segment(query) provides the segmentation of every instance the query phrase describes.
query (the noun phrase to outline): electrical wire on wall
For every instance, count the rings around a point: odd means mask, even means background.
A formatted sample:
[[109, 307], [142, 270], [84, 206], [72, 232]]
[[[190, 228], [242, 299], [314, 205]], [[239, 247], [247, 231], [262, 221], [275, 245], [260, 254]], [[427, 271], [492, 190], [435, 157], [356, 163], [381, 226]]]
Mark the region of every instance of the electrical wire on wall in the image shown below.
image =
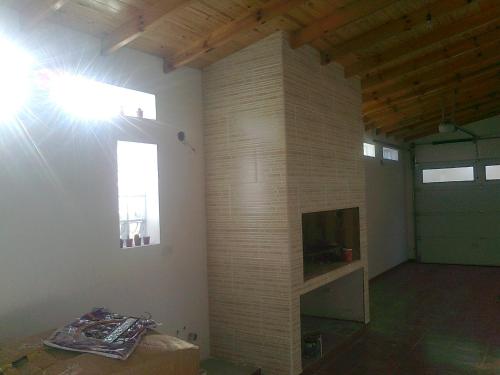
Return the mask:
[[187, 146], [194, 152], [196, 152], [196, 149], [187, 141], [186, 136], [184, 131], [181, 131], [177, 133], [177, 137], [179, 141], [183, 144]]

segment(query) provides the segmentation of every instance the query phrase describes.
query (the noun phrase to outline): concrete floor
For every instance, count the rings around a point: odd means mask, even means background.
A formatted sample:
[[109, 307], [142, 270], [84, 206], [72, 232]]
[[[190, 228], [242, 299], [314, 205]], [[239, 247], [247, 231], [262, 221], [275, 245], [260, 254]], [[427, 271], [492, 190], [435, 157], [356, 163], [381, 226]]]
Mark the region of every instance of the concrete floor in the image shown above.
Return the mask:
[[323, 359], [319, 365], [308, 371], [303, 375], [330, 375], [334, 374], [351, 375], [388, 375], [392, 374], [405, 375], [419, 374], [432, 375], [500, 375], [500, 268], [467, 266], [433, 265], [408, 263], [393, 269], [370, 283], [371, 322], [361, 337], [354, 340], [340, 352]]

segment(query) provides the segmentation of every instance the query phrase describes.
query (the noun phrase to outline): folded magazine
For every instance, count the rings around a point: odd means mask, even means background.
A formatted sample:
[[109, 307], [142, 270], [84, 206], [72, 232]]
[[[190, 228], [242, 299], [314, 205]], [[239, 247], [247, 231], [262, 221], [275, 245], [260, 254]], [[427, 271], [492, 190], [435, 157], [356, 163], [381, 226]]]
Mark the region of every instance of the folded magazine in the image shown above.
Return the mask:
[[43, 340], [45, 345], [56, 348], [70, 351], [90, 353], [123, 360], [127, 359], [134, 350], [147, 330], [157, 327], [155, 322], [149, 318], [130, 317], [114, 313], [104, 308], [97, 308], [57, 330], [47, 340]]

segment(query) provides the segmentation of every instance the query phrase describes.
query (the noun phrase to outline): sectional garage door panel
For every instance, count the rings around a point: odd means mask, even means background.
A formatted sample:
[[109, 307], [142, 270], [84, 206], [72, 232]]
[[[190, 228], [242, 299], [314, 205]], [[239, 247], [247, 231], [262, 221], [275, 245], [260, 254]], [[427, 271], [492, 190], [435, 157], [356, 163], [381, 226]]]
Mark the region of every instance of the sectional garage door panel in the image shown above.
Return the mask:
[[418, 241], [418, 245], [420, 250], [420, 261], [426, 263], [460, 264], [471, 265], [485, 265], [489, 266], [493, 265], [500, 266], [500, 258], [497, 246], [487, 239], [483, 239], [475, 240], [470, 238], [466, 239], [448, 238], [423, 238]]
[[[416, 214], [417, 246], [419, 257], [422, 262], [434, 263], [500, 266], [500, 181], [493, 182], [484, 180], [484, 165], [476, 165], [476, 181], [471, 182], [423, 184], [421, 179], [423, 166], [416, 169]], [[433, 168], [433, 165], [425, 165], [425, 168]]]
[[[455, 188], [420, 185], [416, 191], [416, 195], [419, 213], [425, 214], [437, 212], [443, 212], [447, 213], [456, 212], [460, 213], [487, 212], [494, 212], [498, 213], [500, 210], [500, 182], [493, 182], [485, 186], [472, 183], [468, 186], [464, 186], [465, 183], [456, 183], [456, 185], [461, 185]], [[445, 183], [449, 185], [455, 183]]]

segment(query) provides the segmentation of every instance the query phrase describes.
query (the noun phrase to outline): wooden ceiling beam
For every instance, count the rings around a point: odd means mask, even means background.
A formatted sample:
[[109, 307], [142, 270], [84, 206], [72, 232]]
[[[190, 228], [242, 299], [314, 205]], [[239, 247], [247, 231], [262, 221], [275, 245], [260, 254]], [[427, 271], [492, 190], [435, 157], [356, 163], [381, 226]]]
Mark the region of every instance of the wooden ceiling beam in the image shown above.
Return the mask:
[[[456, 111], [453, 120], [448, 120], [459, 124], [463, 123], [463, 118], [467, 116], [474, 115], [480, 113], [488, 112], [495, 109], [500, 110], [500, 101], [498, 95], [496, 97], [488, 98], [483, 98], [465, 106]], [[433, 115], [412, 124], [412, 125], [399, 128], [385, 133], [389, 136], [403, 137], [409, 133], [418, 131], [423, 128], [433, 125], [433, 124], [438, 125], [442, 120], [441, 113], [436, 113]]]
[[[488, 118], [498, 112], [498, 107], [491, 106], [488, 108], [484, 107], [484, 110], [474, 111], [470, 111], [459, 116], [458, 115], [455, 122], [457, 126], [462, 126], [475, 121]], [[419, 134], [427, 130], [432, 129], [436, 129], [436, 133], [438, 130], [440, 121], [438, 120], [436, 121], [430, 122], [427, 124], [423, 124], [419, 128], [412, 130], [401, 132], [397, 135], [392, 135], [393, 138], [403, 140], [415, 134]]]
[[[405, 117], [396, 117], [380, 120], [381, 121], [371, 123], [372, 127], [383, 133], [390, 133], [399, 130], [413, 127], [416, 124], [420, 122], [442, 117], [442, 109], [441, 104], [439, 101], [434, 107], [430, 107], [424, 110], [418, 111]], [[485, 101], [494, 100], [498, 99], [498, 88], [495, 87], [489, 90], [479, 93], [475, 93], [466, 99], [462, 98], [455, 103], [456, 112], [462, 111], [469, 108], [474, 108], [476, 105]], [[445, 115], [450, 115], [452, 103], [447, 103]]]
[[365, 17], [390, 5], [397, 1], [391, 0], [364, 0], [360, 1], [352, 2], [338, 8], [330, 14], [320, 19], [316, 20], [310, 25], [303, 28], [295, 32], [291, 35], [290, 42], [292, 48], [298, 48], [315, 40], [322, 38], [326, 34], [361, 18]]
[[274, 18], [285, 14], [294, 8], [303, 4], [307, 0], [271, 0], [263, 7], [249, 11], [233, 21], [217, 29], [193, 43], [171, 59], [165, 58], [164, 70], [166, 73], [191, 63], [205, 54], [227, 43], [238, 33], [248, 31], [252, 29], [268, 22]]
[[444, 104], [449, 108], [454, 99], [457, 104], [479, 97], [484, 96], [500, 89], [500, 79], [494, 79], [469, 87], [463, 87], [455, 90], [451, 89], [446, 92], [442, 92], [441, 95], [428, 98], [424, 101], [409, 103], [405, 106], [401, 107], [396, 111], [390, 111], [380, 112], [375, 115], [364, 115], [363, 119], [365, 123], [374, 123], [373, 127], [380, 128], [384, 128], [388, 126], [386, 121], [390, 121], [393, 124], [398, 122], [405, 118], [410, 118], [435, 109], [440, 108]]
[[480, 3], [480, 11], [473, 14], [468, 14], [450, 23], [435, 27], [427, 33], [410, 41], [406, 40], [395, 46], [382, 51], [376, 55], [363, 57], [356, 62], [352, 64], [345, 66], [345, 73], [346, 77], [351, 77], [355, 75], [362, 75], [380, 68], [396, 61], [404, 59], [404, 55], [412, 54], [421, 49], [426, 48], [437, 43], [441, 43], [450, 38], [461, 35], [476, 28], [492, 22], [500, 16], [500, 7], [497, 0], [485, 0]]
[[426, 98], [438, 95], [443, 95], [444, 92], [449, 92], [456, 89], [460, 90], [471, 85], [480, 84], [485, 81], [497, 80], [500, 79], [500, 63], [496, 63], [489, 66], [484, 67], [469, 74], [455, 76], [448, 80], [444, 81], [440, 81], [431, 85], [424, 85], [417, 90], [410, 90], [398, 95], [393, 95], [383, 100], [371, 100], [363, 103], [363, 114], [369, 114], [376, 113], [390, 109], [396, 111], [403, 104], [424, 101]]
[[407, 90], [417, 90], [427, 83], [429, 84], [435, 81], [441, 81], [454, 76], [462, 74], [472, 70], [477, 70], [484, 66], [499, 62], [500, 48], [500, 41], [494, 43], [491, 47], [487, 49], [481, 48], [457, 59], [452, 64], [440, 66], [427, 72], [418, 74], [414, 77], [409, 77], [379, 89], [371, 91], [370, 90], [362, 92], [363, 101], [368, 101], [372, 99], [380, 99], [388, 97], [400, 91]]
[[[402, 137], [405, 142], [410, 142], [423, 137], [430, 135], [439, 133], [438, 124], [434, 124], [424, 128], [423, 128], [418, 131], [411, 133], [409, 133], [403, 137]], [[500, 110], [496, 109], [498, 110], [493, 110], [463, 118], [460, 125], [461, 126], [467, 125], [474, 122], [482, 120], [499, 115], [500, 114]]]
[[[396, 133], [417, 127], [422, 123], [433, 121], [441, 122], [442, 116], [442, 109], [439, 104], [438, 105], [425, 111], [407, 117], [394, 120], [388, 120], [379, 123], [376, 129], [378, 133], [384, 133], [388, 135], [393, 135]], [[483, 93], [473, 96], [466, 100], [462, 100], [456, 103], [456, 109], [455, 114], [459, 114], [464, 111], [476, 108], [476, 106], [487, 102], [498, 101], [498, 90], [496, 88], [491, 91]], [[445, 113], [447, 118], [450, 117], [451, 107], [449, 103]]]
[[129, 21], [123, 24], [102, 39], [102, 54], [109, 54], [114, 52], [132, 42], [149, 29], [153, 27], [171, 12], [191, 2], [191, 0], [170, 0], [166, 1], [162, 0], [157, 3], [157, 5], [149, 6], [142, 10]]
[[407, 75], [415, 75], [424, 70], [432, 69], [437, 64], [453, 64], [453, 60], [470, 53], [477, 48], [488, 48], [488, 46], [500, 40], [500, 19], [498, 21], [486, 28], [480, 28], [481, 32], [458, 42], [433, 51], [413, 59], [404, 62], [400, 64], [365, 75], [362, 79], [363, 89], [375, 89]]
[[500, 73], [491, 79], [482, 80], [472, 84], [460, 86], [451, 86], [444, 90], [439, 91], [429, 96], [424, 97], [408, 102], [406, 102], [399, 106], [385, 107], [384, 111], [368, 113], [363, 113], [363, 118], [370, 118], [372, 122], [379, 123], [385, 116], [389, 116], [392, 114], [403, 113], [414, 108], [426, 106], [442, 102], [443, 98], [448, 98], [455, 91], [457, 96], [471, 95], [477, 93], [490, 91], [500, 86]]
[[38, 0], [31, 3], [26, 7], [21, 10], [20, 18], [21, 20], [21, 28], [25, 30], [32, 29], [41, 22], [55, 12], [62, 8], [62, 7], [71, 0]]
[[365, 32], [345, 41], [336, 44], [329, 50], [325, 52], [326, 58], [326, 62], [335, 61], [342, 63], [342, 57], [361, 50], [369, 48], [379, 41], [399, 35], [427, 22], [427, 15], [431, 14], [433, 20], [434, 20], [448, 13], [465, 6], [470, 7], [476, 6], [477, 1], [463, 0], [449, 0], [445, 1], [437, 0], [432, 0], [430, 3], [426, 2], [422, 6], [412, 13], [406, 14], [396, 19], [388, 21], [380, 26]]

